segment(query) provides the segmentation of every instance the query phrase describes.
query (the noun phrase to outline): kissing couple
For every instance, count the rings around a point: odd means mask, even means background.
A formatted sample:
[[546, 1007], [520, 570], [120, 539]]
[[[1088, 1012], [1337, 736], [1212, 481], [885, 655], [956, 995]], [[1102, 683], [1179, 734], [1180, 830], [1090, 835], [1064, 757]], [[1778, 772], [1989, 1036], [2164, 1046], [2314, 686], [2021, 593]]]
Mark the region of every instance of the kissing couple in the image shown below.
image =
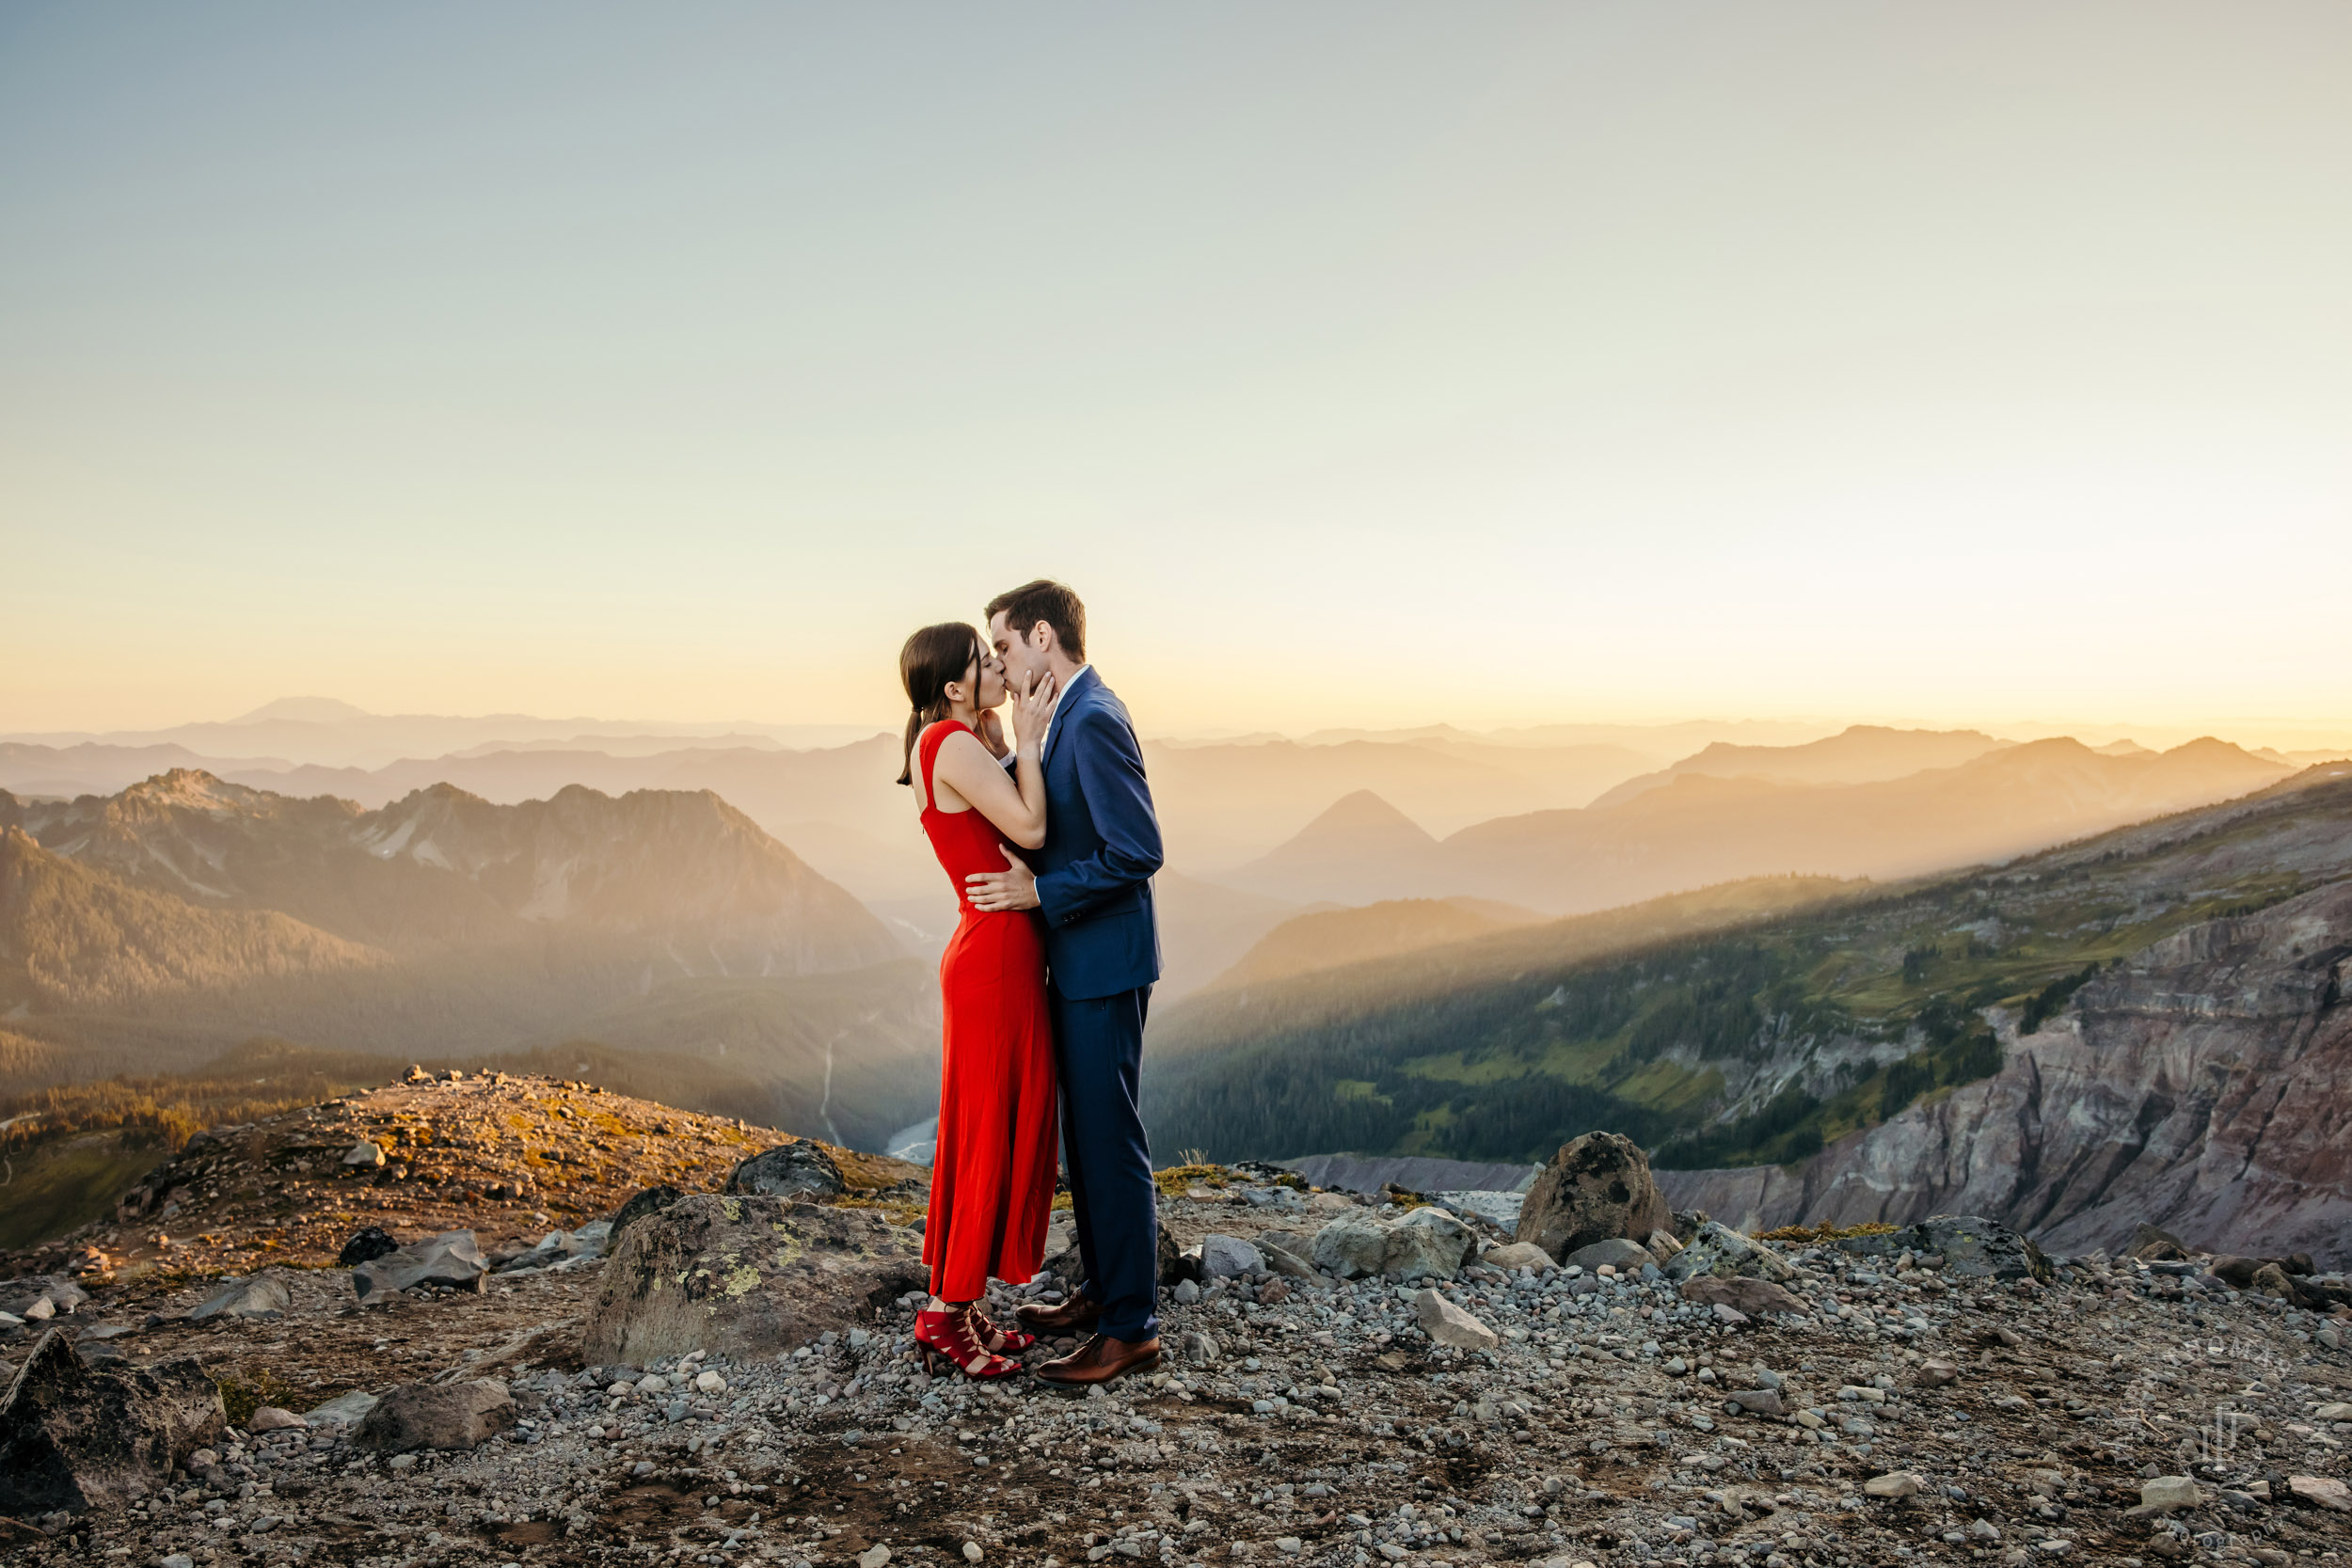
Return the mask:
[[[1156, 1193], [1137, 1099], [1142, 1032], [1160, 960], [1151, 878], [1163, 863], [1162, 842], [1137, 738], [1126, 709], [1085, 657], [1085, 607], [1068, 587], [1043, 578], [999, 595], [985, 608], [986, 636], [962, 622], [926, 626], [906, 640], [899, 660], [909, 705], [900, 784], [913, 787], [922, 826], [959, 895], [960, 921], [940, 962], [944, 1020], [940, 1116], [924, 1249], [931, 1293], [914, 1330], [928, 1367], [946, 1361], [975, 1379], [1013, 1375], [1040, 1336], [1087, 1335], [1076, 1350], [1034, 1369], [1040, 1380], [1079, 1390], [1158, 1363]], [[1023, 1304], [1014, 1328], [992, 1323], [982, 1306], [990, 1277], [1025, 1284], [1039, 1275], [1055, 1187], [1057, 1105], [1083, 1281], [1060, 1305]], [[1010, 699], [1010, 744], [998, 710]]]

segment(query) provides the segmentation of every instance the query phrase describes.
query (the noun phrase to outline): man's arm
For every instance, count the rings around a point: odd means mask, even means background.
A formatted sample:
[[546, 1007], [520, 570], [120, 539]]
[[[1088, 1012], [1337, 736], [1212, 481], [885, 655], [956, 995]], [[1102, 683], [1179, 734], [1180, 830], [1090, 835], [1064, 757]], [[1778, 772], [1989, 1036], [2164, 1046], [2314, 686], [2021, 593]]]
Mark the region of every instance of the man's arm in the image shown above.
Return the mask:
[[1075, 747], [1073, 757], [1087, 811], [1104, 845], [1094, 853], [1038, 878], [1036, 894], [1046, 917], [1056, 925], [1070, 925], [1149, 879], [1164, 863], [1163, 845], [1139, 748], [1133, 730], [1122, 719], [1095, 706], [1072, 717], [1079, 728], [1064, 741]]

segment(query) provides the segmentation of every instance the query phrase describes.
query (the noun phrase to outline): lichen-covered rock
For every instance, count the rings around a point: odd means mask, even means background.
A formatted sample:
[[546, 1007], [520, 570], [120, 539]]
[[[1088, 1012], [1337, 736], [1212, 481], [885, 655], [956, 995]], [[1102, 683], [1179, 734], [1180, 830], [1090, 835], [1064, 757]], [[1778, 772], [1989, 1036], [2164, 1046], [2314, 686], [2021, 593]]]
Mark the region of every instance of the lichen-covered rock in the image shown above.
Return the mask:
[[668, 1208], [685, 1195], [678, 1187], [667, 1184], [658, 1184], [632, 1195], [611, 1217], [611, 1235], [616, 1236], [637, 1220]]
[[485, 1379], [445, 1385], [403, 1385], [387, 1391], [362, 1418], [352, 1439], [358, 1448], [394, 1452], [418, 1449], [468, 1450], [514, 1427], [518, 1417], [506, 1384], [495, 1380]]
[[726, 1195], [781, 1196], [803, 1194], [825, 1196], [840, 1195], [846, 1184], [838, 1165], [823, 1148], [804, 1139], [771, 1148], [742, 1162], [731, 1174], [723, 1190]]
[[1672, 1214], [1653, 1177], [1645, 1152], [1629, 1139], [1610, 1132], [1592, 1132], [1564, 1145], [1545, 1166], [1526, 1196], [1515, 1239], [1536, 1245], [1557, 1258], [1595, 1243], [1617, 1238], [1639, 1239], [1672, 1224]]
[[1460, 1220], [1440, 1207], [1416, 1208], [1393, 1223], [1384, 1224], [1364, 1215], [1343, 1215], [1321, 1228], [1311, 1244], [1311, 1261], [1319, 1273], [1346, 1280], [1382, 1275], [1401, 1282], [1457, 1276], [1463, 1264], [1476, 1254], [1477, 1235]]
[[1343, 1279], [1363, 1278], [1380, 1274], [1384, 1266], [1388, 1238], [1387, 1230], [1366, 1215], [1344, 1214], [1325, 1226], [1313, 1239], [1311, 1261], [1323, 1272]]
[[1685, 1248], [1661, 1267], [1668, 1278], [1680, 1282], [1703, 1276], [1724, 1278], [1739, 1276], [1785, 1283], [1796, 1277], [1795, 1271], [1774, 1249], [1715, 1221], [1705, 1223]]
[[1430, 1278], [1454, 1278], [1476, 1249], [1476, 1234], [1448, 1211], [1432, 1206], [1413, 1210], [1389, 1228], [1383, 1253], [1382, 1273], [1403, 1283]]
[[1892, 1258], [1905, 1252], [1942, 1256], [1944, 1273], [1961, 1276], [2006, 1279], [2031, 1277], [2046, 1283], [2053, 1277], [2053, 1267], [2044, 1254], [2028, 1239], [1998, 1222], [1981, 1217], [1946, 1214], [1886, 1232], [1840, 1239], [1834, 1244], [1843, 1251], [1863, 1256]]
[[581, 1352], [586, 1362], [641, 1364], [698, 1349], [746, 1358], [790, 1351], [826, 1332], [870, 1326], [898, 1296], [928, 1286], [917, 1237], [890, 1226], [874, 1211], [791, 1202], [776, 1197], [694, 1195], [633, 1224], [618, 1236], [588, 1310]]
[[94, 1371], [83, 1362], [60, 1331], [45, 1330], [0, 1399], [0, 1513], [37, 1513], [121, 1505], [139, 1491], [166, 1485], [174, 1467], [225, 1429], [226, 1418], [218, 1387], [193, 1357], [150, 1367]]

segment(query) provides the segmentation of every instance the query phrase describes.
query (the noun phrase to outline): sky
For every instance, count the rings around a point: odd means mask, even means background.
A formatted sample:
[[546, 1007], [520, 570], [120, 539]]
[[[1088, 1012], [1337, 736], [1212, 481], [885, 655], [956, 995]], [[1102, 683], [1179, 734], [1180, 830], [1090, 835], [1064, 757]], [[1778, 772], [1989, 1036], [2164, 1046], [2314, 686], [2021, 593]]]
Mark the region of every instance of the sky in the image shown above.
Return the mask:
[[1816, 715], [1997, 724], [2034, 720], [2352, 729], [2352, 6], [2323, 4], [1346, 4], [157, 7], [15, 2], [0, 28], [0, 730], [153, 727], [315, 691], [386, 712], [520, 712], [896, 725], [900, 640], [1037, 574], [1069, 580], [1089, 604], [1095, 661], [1152, 731]]

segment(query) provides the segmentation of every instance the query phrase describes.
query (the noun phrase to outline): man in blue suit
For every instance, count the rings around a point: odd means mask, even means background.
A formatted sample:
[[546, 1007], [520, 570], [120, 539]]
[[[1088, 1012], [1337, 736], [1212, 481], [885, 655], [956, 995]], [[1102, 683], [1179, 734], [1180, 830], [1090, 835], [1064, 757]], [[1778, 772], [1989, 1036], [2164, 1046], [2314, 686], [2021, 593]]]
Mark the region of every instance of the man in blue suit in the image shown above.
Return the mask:
[[1015, 691], [1051, 676], [1058, 692], [1041, 752], [1047, 800], [1046, 840], [1029, 866], [1013, 858], [1009, 871], [968, 878], [977, 909], [1041, 911], [1065, 1156], [1084, 1284], [1057, 1307], [1023, 1307], [1020, 1317], [1043, 1332], [1089, 1335], [1076, 1352], [1037, 1369], [1040, 1379], [1083, 1388], [1158, 1362], [1156, 1196], [1138, 1102], [1140, 1053], [1150, 991], [1161, 970], [1151, 879], [1163, 863], [1162, 842], [1135, 729], [1125, 708], [1086, 660], [1084, 607], [1070, 588], [1042, 578], [996, 597], [987, 608], [989, 634]]

